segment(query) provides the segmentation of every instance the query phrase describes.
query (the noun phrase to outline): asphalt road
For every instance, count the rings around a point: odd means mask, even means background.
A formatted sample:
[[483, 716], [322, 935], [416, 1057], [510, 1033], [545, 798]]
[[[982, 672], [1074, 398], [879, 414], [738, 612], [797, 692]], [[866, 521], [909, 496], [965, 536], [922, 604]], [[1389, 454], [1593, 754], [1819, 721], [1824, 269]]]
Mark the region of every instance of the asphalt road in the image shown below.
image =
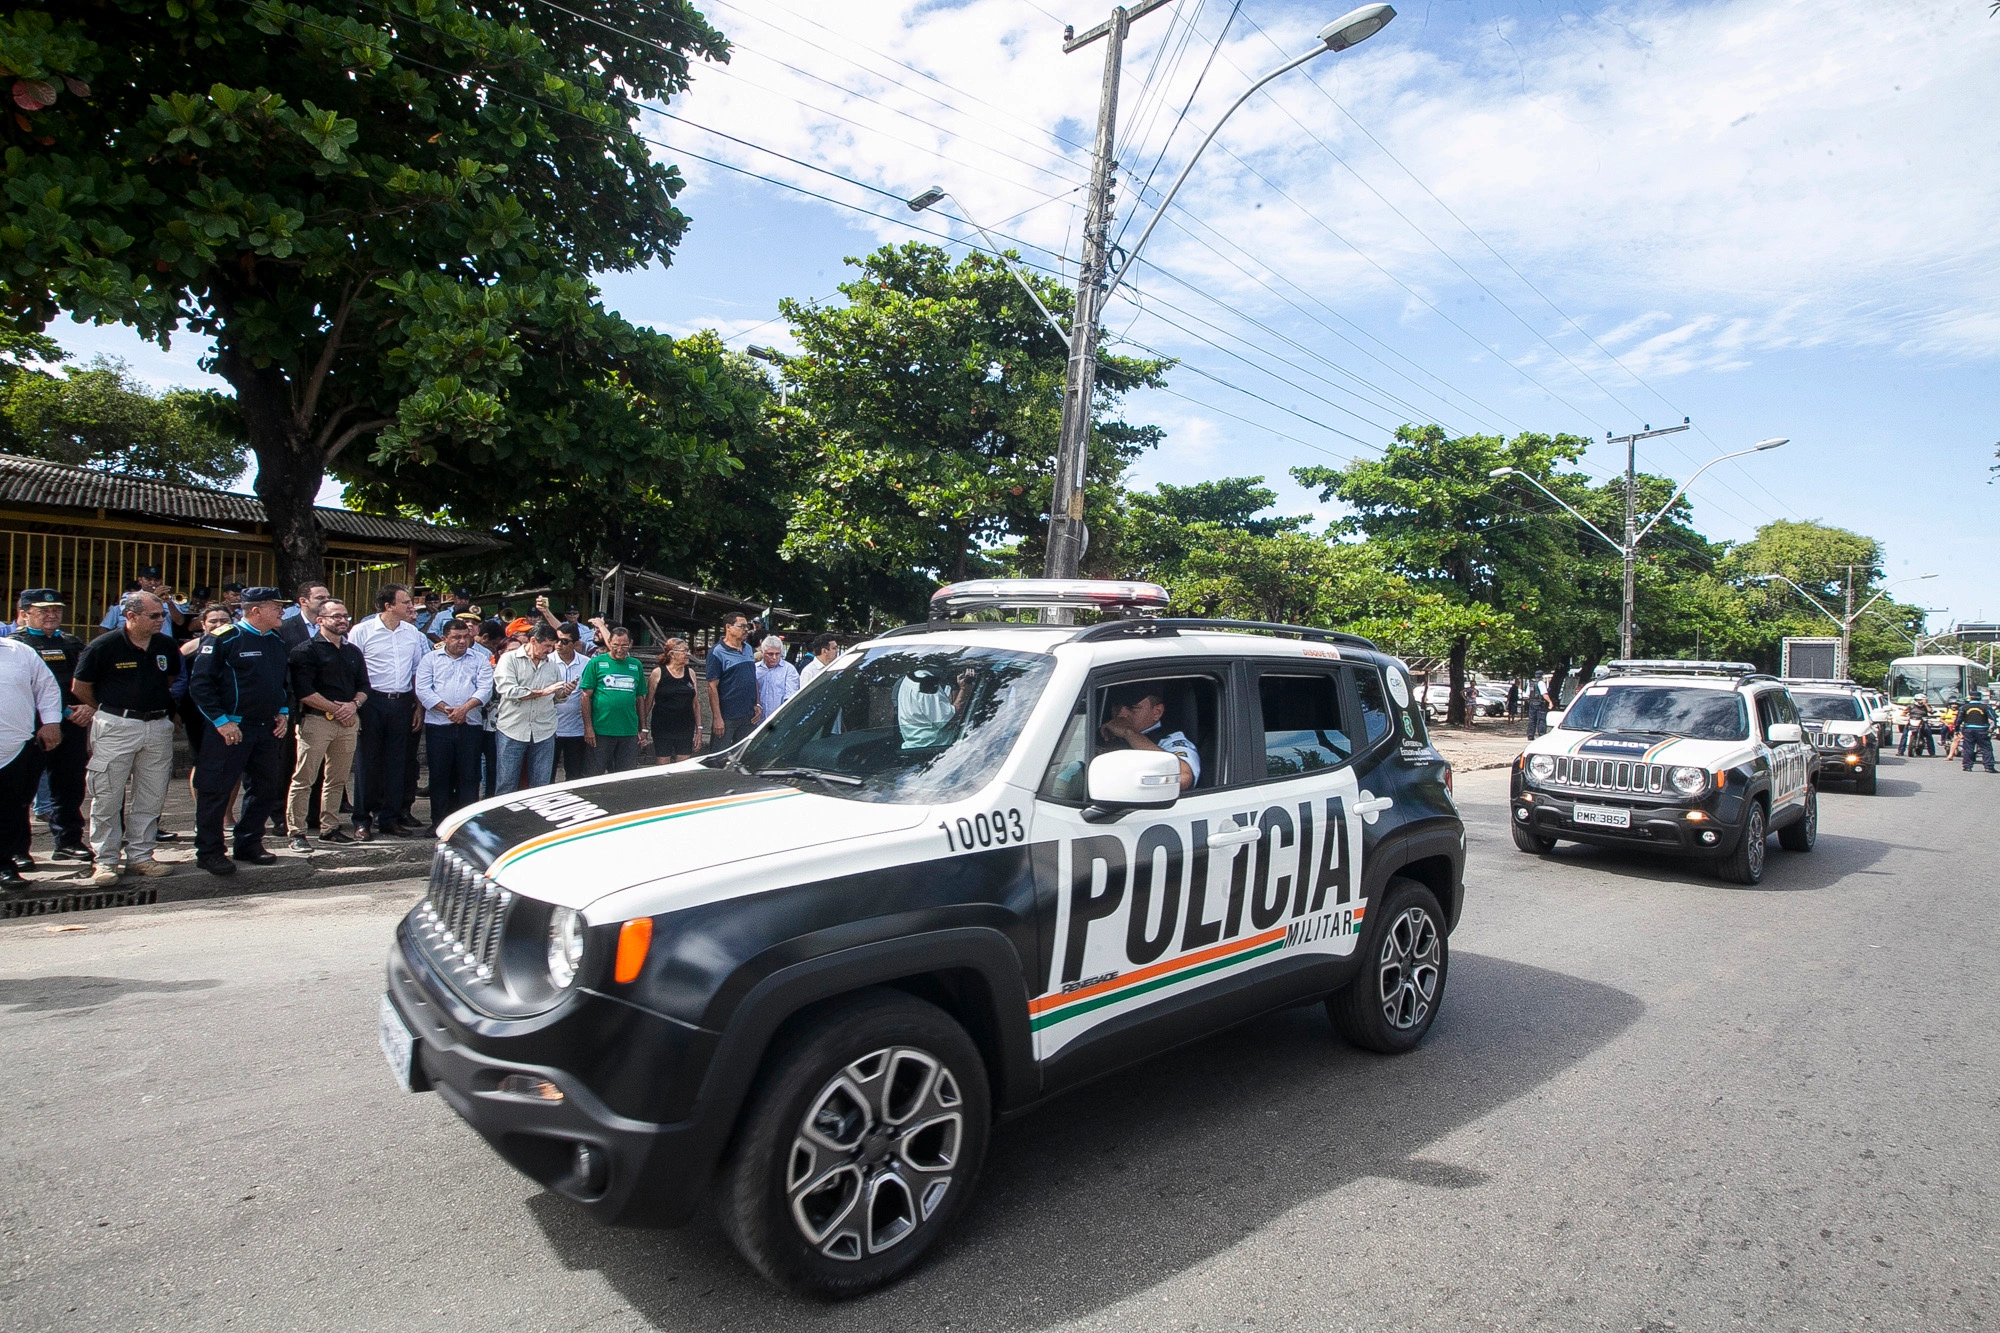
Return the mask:
[[28, 921], [0, 928], [0, 1328], [33, 1329], [981, 1330], [1302, 1328], [1971, 1329], [1995, 1320], [2000, 1255], [1996, 855], [2000, 778], [1892, 758], [1875, 799], [1827, 793], [1819, 851], [1799, 857], [1775, 849], [1761, 889], [1736, 888], [1668, 864], [1567, 847], [1545, 862], [1514, 852], [1504, 829], [1504, 771], [1461, 780], [1472, 856], [1446, 1005], [1424, 1048], [1392, 1061], [1344, 1049], [1317, 1008], [1283, 1012], [1068, 1097], [998, 1131], [979, 1196], [954, 1241], [900, 1286], [842, 1306], [795, 1302], [761, 1285], [710, 1225], [662, 1233], [600, 1229], [510, 1171], [435, 1098], [396, 1092], [375, 1045], [375, 1007], [390, 925], [420, 889], [416, 883]]

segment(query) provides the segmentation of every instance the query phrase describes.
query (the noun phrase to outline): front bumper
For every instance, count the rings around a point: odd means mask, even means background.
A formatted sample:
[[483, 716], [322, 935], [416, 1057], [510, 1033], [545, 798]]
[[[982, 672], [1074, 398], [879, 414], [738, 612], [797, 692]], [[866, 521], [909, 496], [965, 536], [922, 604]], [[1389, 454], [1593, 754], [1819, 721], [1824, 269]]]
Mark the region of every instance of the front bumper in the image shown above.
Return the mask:
[[1816, 751], [1820, 760], [1819, 779], [1825, 781], [1853, 780], [1868, 764], [1868, 752], [1866, 746], [1851, 750], [1841, 746], [1817, 746]]
[[[1734, 849], [1741, 837], [1742, 801], [1730, 795], [1713, 793], [1700, 801], [1671, 803], [1595, 792], [1577, 792], [1526, 786], [1516, 774], [1509, 818], [1541, 835], [1602, 846], [1641, 849], [1673, 855], [1708, 857], [1726, 855]], [[1574, 810], [1578, 804], [1626, 809], [1630, 812], [1630, 828], [1620, 829], [1576, 822]]]
[[[722, 1145], [722, 1135], [696, 1115], [683, 1122], [659, 1123], [619, 1115], [578, 1075], [561, 1067], [500, 1058], [474, 1048], [447, 1009], [457, 1006], [438, 981], [419, 979], [430, 968], [423, 956], [406, 951], [400, 935], [386, 962], [387, 995], [416, 1040], [413, 1085], [434, 1090], [510, 1164], [547, 1188], [577, 1202], [600, 1221], [641, 1221], [658, 1225], [676, 1225], [693, 1213]], [[512, 1074], [552, 1083], [563, 1094], [559, 1100], [501, 1092], [501, 1082]]]

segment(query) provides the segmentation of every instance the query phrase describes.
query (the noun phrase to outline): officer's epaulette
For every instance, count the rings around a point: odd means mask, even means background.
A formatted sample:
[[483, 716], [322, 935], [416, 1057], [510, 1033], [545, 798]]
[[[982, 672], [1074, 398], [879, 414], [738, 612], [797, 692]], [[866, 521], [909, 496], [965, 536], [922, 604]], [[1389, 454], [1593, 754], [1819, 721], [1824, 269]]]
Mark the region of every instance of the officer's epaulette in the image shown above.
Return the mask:
[[232, 623], [218, 631], [212, 632], [210, 637], [217, 639], [219, 641], [231, 635], [236, 633], [239, 628], [237, 624]]

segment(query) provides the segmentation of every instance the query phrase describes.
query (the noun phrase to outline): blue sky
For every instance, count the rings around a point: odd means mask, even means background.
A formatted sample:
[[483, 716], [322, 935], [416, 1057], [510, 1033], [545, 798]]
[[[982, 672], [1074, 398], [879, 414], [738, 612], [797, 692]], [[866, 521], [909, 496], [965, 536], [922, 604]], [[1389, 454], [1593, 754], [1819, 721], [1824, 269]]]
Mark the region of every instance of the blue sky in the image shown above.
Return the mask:
[[[2000, 128], [1989, 94], [2000, 32], [1984, 1], [1886, 9], [1878, 4], [1729, 0], [1683, 5], [1543, 5], [1521, 0], [1411, 0], [1394, 24], [1353, 52], [1324, 56], [1245, 105], [1197, 167], [1106, 321], [1119, 336], [1184, 359], [1166, 391], [1132, 398], [1127, 415], [1169, 430], [1137, 480], [1182, 482], [1368, 456], [1403, 419], [1439, 419], [1452, 429], [1567, 431], [1596, 438], [1692, 416], [1697, 430], [1645, 445], [1640, 466], [1683, 478], [1714, 455], [1782, 434], [1790, 446], [1709, 472], [1694, 488], [1697, 524], [1714, 537], [1741, 540], [1772, 518], [1816, 518], [1881, 538], [1892, 578], [1937, 572], [1920, 590], [1933, 620], [2000, 618], [2000, 586], [1989, 576], [2000, 355]], [[680, 201], [694, 226], [671, 268], [604, 278], [607, 301], [635, 321], [784, 346], [777, 298], [832, 296], [848, 255], [916, 235], [895, 200], [935, 183], [1046, 269], [1073, 255], [1102, 48], [1062, 55], [1059, 22], [1088, 26], [1105, 12], [1070, 0], [975, 0], [964, 4], [717, 0], [707, 11], [739, 49], [648, 128], [692, 182]], [[1248, 79], [1307, 47], [1337, 5], [1178, 0], [1134, 25], [1121, 100], [1121, 226], [1150, 173], [1156, 193]], [[149, 352], [124, 334], [58, 326], [77, 352], [113, 351], [158, 382], [197, 382], [199, 347]], [[1601, 476], [1622, 467], [1623, 456], [1599, 445], [1585, 461]], [[1332, 515], [1287, 482], [1284, 508]], [[807, 198], [787, 183], [846, 200], [882, 219]], [[728, 142], [720, 130], [847, 179]], [[917, 224], [971, 233], [934, 213]]]

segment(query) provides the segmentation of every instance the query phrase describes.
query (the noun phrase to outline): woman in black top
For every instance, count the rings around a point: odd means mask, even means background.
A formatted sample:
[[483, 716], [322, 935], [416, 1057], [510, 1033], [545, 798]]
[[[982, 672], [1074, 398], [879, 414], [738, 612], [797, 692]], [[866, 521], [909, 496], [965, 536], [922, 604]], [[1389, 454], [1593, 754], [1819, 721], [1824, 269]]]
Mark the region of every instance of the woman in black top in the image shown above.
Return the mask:
[[657, 762], [663, 764], [688, 759], [695, 751], [699, 720], [696, 679], [687, 642], [678, 638], [666, 640], [659, 662], [651, 674], [651, 687], [654, 701], [651, 725], [652, 740]]

